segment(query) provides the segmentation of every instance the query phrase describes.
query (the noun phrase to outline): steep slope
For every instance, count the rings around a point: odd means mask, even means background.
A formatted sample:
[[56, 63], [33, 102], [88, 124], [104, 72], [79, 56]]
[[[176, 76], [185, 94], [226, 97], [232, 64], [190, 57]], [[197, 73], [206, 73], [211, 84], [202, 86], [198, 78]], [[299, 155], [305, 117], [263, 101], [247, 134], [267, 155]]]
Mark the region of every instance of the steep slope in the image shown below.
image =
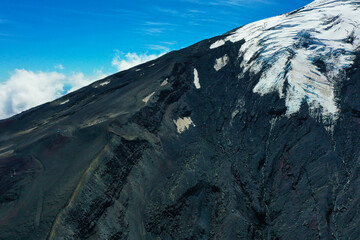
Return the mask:
[[333, 239], [357, 239], [360, 234], [359, 226], [360, 146], [360, 53], [360, 0], [330, 1], [318, 0], [294, 12], [246, 25], [233, 31], [166, 55], [158, 59], [108, 77], [57, 100], [0, 122], [0, 239]]

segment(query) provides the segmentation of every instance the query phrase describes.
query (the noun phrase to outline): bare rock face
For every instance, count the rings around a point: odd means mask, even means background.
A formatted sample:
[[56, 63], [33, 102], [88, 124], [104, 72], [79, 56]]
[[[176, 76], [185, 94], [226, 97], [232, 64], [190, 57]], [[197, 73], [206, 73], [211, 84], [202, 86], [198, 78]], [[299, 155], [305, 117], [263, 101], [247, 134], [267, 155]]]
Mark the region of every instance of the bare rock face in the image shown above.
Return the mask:
[[360, 53], [360, 0], [329, 1], [318, 0], [294, 12], [247, 25], [218, 37], [204, 41], [128, 70], [115, 74], [61, 98], [0, 122], [0, 239], [241, 239], [357, 239], [360, 234], [360, 190]]

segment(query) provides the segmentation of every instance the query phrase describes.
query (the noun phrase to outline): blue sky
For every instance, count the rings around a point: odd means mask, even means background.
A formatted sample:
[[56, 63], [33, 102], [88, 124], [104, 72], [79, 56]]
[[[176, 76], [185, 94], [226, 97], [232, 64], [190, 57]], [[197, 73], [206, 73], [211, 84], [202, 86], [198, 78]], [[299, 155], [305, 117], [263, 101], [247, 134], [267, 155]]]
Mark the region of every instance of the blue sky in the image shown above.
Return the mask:
[[[150, 59], [165, 52], [182, 48], [204, 39], [219, 35], [239, 26], [258, 20], [292, 11], [311, 2], [310, 0], [200, 0], [135, 0], [131, 1], [115, 0], [20, 0], [0, 0], [0, 84], [6, 84], [11, 80], [16, 81], [22, 77], [35, 78], [39, 73], [44, 73], [44, 82], [47, 74], [54, 73], [61, 74], [55, 79], [66, 82], [64, 90], [58, 91], [56, 97], [68, 91], [72, 87], [72, 82], [82, 82], [81, 86], [88, 82], [125, 68], [129, 65]], [[3, 95], [3, 99], [9, 99], [8, 93]], [[0, 119], [2, 109], [0, 105]], [[1, 97], [1, 85], [0, 86], [0, 101]]]

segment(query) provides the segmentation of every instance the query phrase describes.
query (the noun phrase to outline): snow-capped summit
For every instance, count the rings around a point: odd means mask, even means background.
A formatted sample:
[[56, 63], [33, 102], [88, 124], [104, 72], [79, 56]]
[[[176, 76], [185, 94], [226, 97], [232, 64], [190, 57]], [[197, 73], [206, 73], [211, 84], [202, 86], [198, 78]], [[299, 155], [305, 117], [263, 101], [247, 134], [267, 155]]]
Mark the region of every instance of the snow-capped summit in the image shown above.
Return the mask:
[[239, 52], [239, 57], [243, 58], [241, 65], [243, 73], [249, 71], [254, 74], [261, 72], [261, 76], [258, 83], [252, 91], [262, 95], [272, 92], [277, 91], [282, 98], [286, 98], [287, 114], [289, 115], [298, 111], [303, 101], [306, 101], [314, 112], [321, 107], [323, 119], [332, 120], [337, 120], [339, 109], [334, 91], [334, 86], [347, 77], [343, 71], [352, 65], [355, 57], [355, 51], [360, 45], [360, 1], [350, 0], [317, 0], [297, 11], [263, 20], [243, 26], [224, 39], [219, 41], [210, 47], [219, 46], [220, 41], [226, 41], [237, 42], [241, 40], [246, 40]]

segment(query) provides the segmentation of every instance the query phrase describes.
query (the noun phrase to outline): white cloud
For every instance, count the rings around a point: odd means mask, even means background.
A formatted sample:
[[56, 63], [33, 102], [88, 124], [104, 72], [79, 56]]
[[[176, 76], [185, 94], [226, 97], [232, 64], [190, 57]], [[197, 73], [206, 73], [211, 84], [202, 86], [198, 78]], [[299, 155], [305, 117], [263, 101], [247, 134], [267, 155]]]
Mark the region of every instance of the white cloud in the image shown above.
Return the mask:
[[95, 70], [93, 74], [89, 76], [85, 76], [82, 72], [78, 73], [74, 73], [68, 77], [68, 78], [67, 82], [72, 86], [70, 90], [67, 92], [72, 92], [81, 88], [88, 85], [97, 80], [99, 80], [107, 76], [106, 74], [101, 71], [103, 70]]
[[170, 48], [166, 46], [160, 45], [150, 44], [149, 43], [148, 48], [154, 50], [159, 50], [163, 52], [169, 52], [170, 50]]
[[34, 72], [21, 69], [17, 69], [8, 81], [0, 85], [0, 119], [5, 118], [28, 109], [38, 105], [55, 99], [61, 96], [63, 89], [66, 76], [63, 74], [55, 72]]
[[151, 26], [169, 26], [174, 25], [174, 24], [166, 22], [156, 22], [148, 21], [144, 23], [144, 25]]
[[173, 45], [178, 43], [175, 41], [168, 42], [170, 41], [167, 42], [165, 41], [163, 42], [161, 42], [161, 43], [169, 45]]
[[150, 61], [159, 57], [165, 53], [162, 53], [158, 55], [154, 54], [149, 54], [151, 55], [146, 54], [128, 53], [124, 55], [117, 51], [112, 61], [112, 65], [117, 67], [118, 70], [121, 71], [125, 70], [143, 63], [146, 62]]
[[[73, 73], [69, 76], [55, 71], [53, 72], [35, 72], [22, 69], [16, 69], [10, 78], [0, 85], [0, 119], [6, 118], [36, 106], [56, 99], [67, 93], [74, 91], [106, 76], [101, 70], [97, 70], [91, 75], [87, 76], [82, 73]], [[64, 91], [66, 85], [70, 86], [69, 91]]]
[[250, 1], [238, 0], [218, 0], [214, 1], [210, 1], [209, 4], [212, 5], [216, 5], [231, 6], [229, 7], [236, 6], [248, 6], [251, 4], [271, 4], [272, 2], [273, 1], [265, 0], [255, 0], [248, 2]]
[[57, 65], [55, 65], [54, 68], [60, 70], [64, 70], [65, 69], [63, 65], [61, 64]]
[[250, 1], [244, 0], [215, 0], [211, 1], [199, 0], [184, 0], [182, 1], [188, 2], [195, 3], [193, 4], [208, 5], [219, 5], [232, 7], [236, 6], [240, 7], [249, 6], [251, 5], [258, 6], [258, 4], [265, 4], [269, 5], [274, 4], [274, 1], [272, 0], [254, 0]]
[[165, 32], [167, 32], [170, 30], [163, 28], [146, 28], [148, 29], [143, 29], [144, 34], [151, 35], [160, 35]]
[[178, 15], [179, 13], [179, 11], [173, 9], [165, 8], [158, 8], [156, 9], [160, 12], [166, 13], [172, 15]]

